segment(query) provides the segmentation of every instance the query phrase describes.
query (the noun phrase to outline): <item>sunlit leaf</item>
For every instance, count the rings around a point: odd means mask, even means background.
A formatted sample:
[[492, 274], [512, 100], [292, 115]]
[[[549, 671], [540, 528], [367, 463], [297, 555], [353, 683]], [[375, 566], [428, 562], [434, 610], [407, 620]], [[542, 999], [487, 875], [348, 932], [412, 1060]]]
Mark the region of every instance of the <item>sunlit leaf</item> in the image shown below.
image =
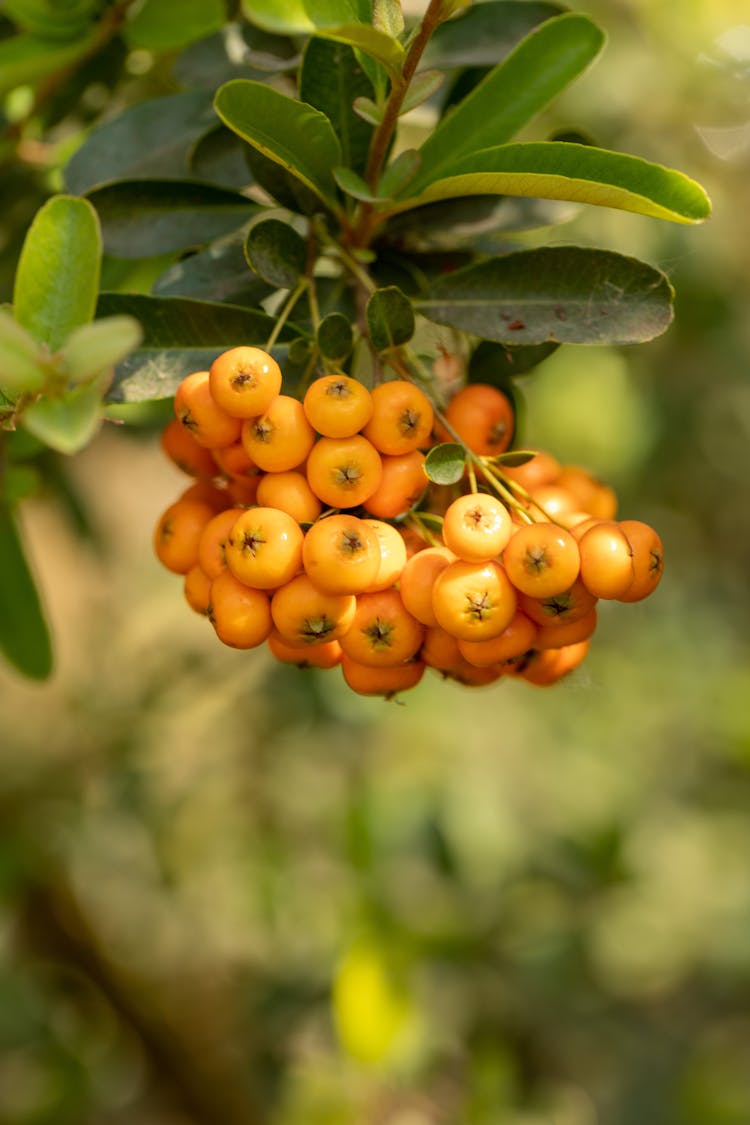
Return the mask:
[[85, 384], [123, 360], [142, 340], [142, 331], [137, 321], [132, 316], [116, 315], [98, 320], [74, 330], [66, 341], [61, 351], [64, 368], [70, 384]]
[[73, 454], [78, 452], [90, 442], [98, 430], [102, 419], [102, 386], [96, 381], [67, 392], [62, 398], [39, 400], [25, 410], [22, 417], [23, 424], [33, 435], [50, 447], [63, 454]]
[[45, 372], [40, 361], [39, 347], [33, 337], [19, 324], [7, 310], [0, 308], [0, 385], [5, 393], [15, 396], [21, 393], [38, 390], [44, 381]]

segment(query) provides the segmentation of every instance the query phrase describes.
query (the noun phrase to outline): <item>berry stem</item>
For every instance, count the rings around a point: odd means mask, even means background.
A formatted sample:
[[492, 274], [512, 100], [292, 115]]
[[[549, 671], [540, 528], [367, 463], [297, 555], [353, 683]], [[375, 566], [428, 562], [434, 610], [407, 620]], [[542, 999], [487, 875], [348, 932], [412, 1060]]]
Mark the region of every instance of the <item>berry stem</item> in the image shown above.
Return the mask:
[[310, 290], [312, 287], [308, 277], [303, 277], [288, 297], [277, 318], [274, 327], [269, 336], [265, 344], [265, 350], [269, 352], [276, 342], [291, 312], [305, 290]]

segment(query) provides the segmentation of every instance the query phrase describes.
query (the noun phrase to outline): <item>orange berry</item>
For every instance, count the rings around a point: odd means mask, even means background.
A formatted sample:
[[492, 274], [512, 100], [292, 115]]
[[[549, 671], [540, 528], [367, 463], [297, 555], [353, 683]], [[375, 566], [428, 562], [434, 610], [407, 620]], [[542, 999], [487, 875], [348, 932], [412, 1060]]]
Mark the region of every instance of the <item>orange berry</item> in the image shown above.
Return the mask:
[[168, 507], [161, 515], [156, 526], [153, 539], [155, 552], [161, 564], [174, 573], [185, 575], [198, 561], [198, 544], [203, 530], [216, 511], [206, 502], [188, 499], [179, 500]]
[[263, 643], [269, 635], [272, 625], [269, 596], [259, 589], [251, 589], [236, 579], [227, 569], [212, 582], [210, 598], [209, 618], [220, 640], [226, 645], [241, 649], [253, 648]]
[[446, 675], [450, 674], [452, 669], [460, 667], [463, 659], [459, 647], [458, 639], [440, 626], [426, 626], [424, 638], [420, 653], [421, 658], [425, 664]]
[[382, 475], [380, 484], [376, 490], [364, 503], [364, 507], [375, 516], [382, 519], [390, 519], [395, 518], [409, 511], [420, 499], [429, 483], [423, 469], [425, 457], [421, 451], [414, 450], [408, 453], [397, 456], [382, 455]]
[[327, 505], [334, 508], [352, 508], [362, 504], [378, 489], [382, 476], [382, 464], [380, 455], [371, 442], [361, 435], [355, 435], [349, 438], [338, 439], [323, 437], [311, 448], [306, 467], [307, 479], [313, 492]]
[[[507, 450], [513, 438], [515, 422], [513, 406], [509, 398], [498, 389], [488, 384], [474, 383], [464, 387], [451, 399], [445, 411], [446, 419], [464, 442], [477, 454], [485, 456], [495, 456]], [[453, 440], [447, 432], [438, 428], [442, 440]]]
[[211, 580], [204, 572], [199, 565], [195, 564], [186, 573], [184, 583], [184, 594], [189, 606], [198, 614], [208, 616], [210, 605]]
[[271, 355], [257, 347], [239, 346], [223, 352], [210, 366], [210, 390], [215, 401], [226, 412], [236, 418], [246, 419], [255, 417], [265, 412], [281, 390], [282, 376], [280, 368]]
[[533, 647], [540, 649], [557, 648], [565, 647], [588, 639], [595, 631], [597, 623], [597, 611], [595, 605], [584, 615], [560, 624], [539, 626]]
[[375, 667], [362, 665], [351, 659], [344, 653], [340, 662], [345, 681], [352, 691], [364, 695], [382, 695], [389, 699], [401, 692], [415, 687], [422, 678], [425, 666], [423, 662], [416, 660], [386, 667]]
[[216, 466], [211, 451], [197, 442], [188, 429], [176, 418], [167, 423], [160, 435], [161, 448], [167, 457], [183, 472], [194, 477], [210, 479], [216, 475]]
[[486, 667], [518, 657], [535, 646], [538, 626], [519, 609], [506, 628], [498, 636], [485, 640], [458, 640], [458, 647], [461, 654], [470, 664], [479, 667]]
[[535, 598], [545, 598], [566, 591], [577, 578], [580, 567], [580, 556], [576, 539], [568, 530], [549, 523], [540, 523], [522, 525], [514, 532], [502, 554], [503, 563], [509, 579], [518, 590]]
[[626, 593], [633, 582], [635, 575], [630, 544], [619, 524], [613, 521], [597, 522], [585, 531], [579, 541], [579, 550], [581, 559], [580, 576], [587, 589], [598, 598], [617, 598]]
[[478, 640], [499, 635], [508, 626], [516, 611], [516, 593], [502, 568], [494, 561], [475, 563], [460, 560], [449, 565], [436, 577], [433, 589], [433, 609], [439, 624], [459, 639]]
[[279, 394], [265, 411], [258, 416], [244, 421], [241, 427], [241, 440], [248, 455], [260, 469], [266, 472], [279, 472], [294, 469], [304, 462], [315, 442], [315, 434], [306, 417], [301, 403], [291, 396]]
[[587, 470], [577, 466], [565, 466], [561, 470], [556, 483], [575, 499], [577, 507], [600, 519], [612, 520], [616, 514], [617, 502], [614, 490], [594, 478]]
[[477, 666], [462, 658], [457, 664], [446, 673], [447, 677], [467, 687], [481, 687], [488, 686], [498, 681], [505, 673], [504, 666], [497, 664], [490, 666]]
[[499, 499], [485, 493], [460, 495], [445, 511], [442, 533], [445, 544], [457, 557], [472, 562], [484, 562], [497, 557], [509, 541], [515, 529], [508, 511]]
[[231, 501], [226, 490], [218, 487], [206, 479], [196, 481], [179, 495], [178, 501], [188, 500], [201, 502], [210, 506], [214, 513], [221, 511], [230, 505]]
[[311, 489], [304, 474], [299, 471], [290, 470], [283, 472], [264, 474], [259, 482], [257, 490], [257, 501], [259, 505], [277, 508], [284, 511], [299, 523], [311, 523], [318, 518], [322, 510], [322, 505]]
[[403, 602], [407, 609], [418, 621], [427, 626], [434, 626], [438, 624], [432, 605], [432, 590], [436, 578], [448, 565], [456, 560], [456, 556], [446, 547], [430, 547], [420, 551], [407, 560], [399, 579], [399, 588]]
[[192, 373], [182, 380], [175, 395], [174, 404], [175, 413], [178, 420], [190, 433], [199, 445], [210, 448], [228, 446], [239, 439], [241, 422], [227, 413], [213, 399], [209, 386], [209, 372], [203, 371]]
[[633, 602], [641, 600], [651, 594], [661, 580], [663, 569], [663, 546], [660, 537], [650, 525], [636, 520], [620, 521], [619, 526], [630, 546], [634, 576], [633, 581], [625, 593], [618, 596], [617, 600], [625, 602]]
[[529, 595], [519, 594], [518, 607], [538, 625], [553, 628], [560, 627], [570, 622], [576, 621], [590, 612], [598, 600], [578, 578], [569, 589], [540, 599]]
[[373, 402], [369, 391], [362, 383], [341, 373], [335, 373], [316, 379], [307, 390], [303, 402], [304, 411], [312, 427], [321, 435], [333, 438], [342, 438], [354, 436], [367, 424], [373, 414]]
[[230, 570], [239, 581], [258, 589], [271, 590], [281, 586], [290, 581], [301, 569], [302, 559], [303, 532], [294, 519], [286, 513], [274, 508], [256, 507], [241, 512], [230, 529], [225, 548], [226, 561]]
[[256, 504], [259, 486], [263, 478], [263, 474], [257, 474], [245, 477], [233, 477], [227, 483], [226, 488], [227, 502], [237, 508], [250, 507]]
[[216, 465], [228, 478], [243, 478], [255, 476], [259, 473], [258, 468], [248, 455], [241, 441], [239, 440], [229, 446], [213, 450], [212, 455]]
[[546, 686], [555, 683], [575, 669], [584, 660], [590, 645], [589, 639], [558, 649], [535, 650], [518, 666], [518, 675], [528, 682], [540, 686]]
[[274, 623], [280, 634], [287, 642], [298, 646], [318, 644], [340, 639], [350, 626], [356, 611], [356, 599], [354, 595], [342, 595], [326, 594], [318, 590], [306, 574], [301, 574], [277, 590], [272, 596], [271, 609]]
[[198, 547], [198, 562], [202, 569], [209, 579], [214, 579], [227, 568], [226, 547], [230, 532], [240, 513], [239, 509], [232, 507], [225, 510], [212, 517], [203, 530], [200, 537]]
[[541, 485], [529, 491], [531, 503], [526, 506], [541, 512], [546, 519], [555, 519], [566, 514], [572, 514], [579, 506], [578, 502], [574, 495], [562, 487], [558, 482]]
[[561, 466], [558, 460], [547, 451], [537, 451], [533, 458], [521, 465], [516, 466], [502, 465], [502, 473], [520, 485], [528, 491], [555, 482], [561, 471]]
[[397, 590], [392, 587], [382, 591], [361, 594], [357, 599], [357, 607], [351, 626], [340, 641], [343, 652], [351, 659], [367, 666], [376, 667], [392, 666], [413, 658], [420, 648], [424, 635], [424, 627], [408, 613]]
[[406, 545], [399, 529], [390, 524], [380, 520], [369, 518], [365, 518], [362, 522], [374, 532], [378, 541], [380, 554], [380, 564], [373, 583], [370, 587], [370, 591], [376, 591], [385, 589], [398, 582], [407, 560]]
[[416, 386], [405, 380], [394, 380], [377, 385], [372, 391], [373, 411], [372, 417], [363, 430], [364, 436], [382, 453], [393, 456], [401, 455], [429, 444], [434, 418], [432, 405], [424, 393]]
[[339, 642], [335, 640], [311, 645], [294, 645], [285, 640], [274, 626], [268, 637], [268, 647], [276, 659], [284, 663], [294, 664], [301, 668], [315, 667], [323, 669], [329, 669], [335, 667], [341, 662], [342, 652]]
[[364, 521], [351, 514], [330, 515], [314, 523], [306, 533], [303, 544], [302, 559], [305, 571], [317, 588], [323, 592], [335, 594], [359, 594], [371, 588], [380, 567], [381, 559], [379, 542], [374, 530], [367, 526]]

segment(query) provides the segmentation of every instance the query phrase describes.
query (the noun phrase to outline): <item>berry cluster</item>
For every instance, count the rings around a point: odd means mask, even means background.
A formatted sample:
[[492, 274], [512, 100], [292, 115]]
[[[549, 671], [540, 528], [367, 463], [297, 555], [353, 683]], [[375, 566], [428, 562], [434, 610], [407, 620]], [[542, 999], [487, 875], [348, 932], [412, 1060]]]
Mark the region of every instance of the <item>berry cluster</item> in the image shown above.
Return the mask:
[[[207, 371], [188, 375], [175, 394], [175, 418], [162, 433], [162, 449], [194, 482], [159, 518], [154, 539], [158, 559], [171, 571], [183, 575], [188, 605], [208, 618], [222, 642], [240, 649], [266, 644], [277, 659], [302, 666], [341, 667], [346, 682], [357, 693], [391, 695], [416, 685], [428, 666], [466, 685], [482, 685], [510, 675], [541, 685], [555, 682], [582, 662], [595, 627], [598, 598], [637, 601], [653, 591], [662, 573], [662, 546], [654, 530], [636, 520], [615, 521], [615, 494], [578, 467], [563, 467], [547, 453], [505, 456], [514, 434], [514, 412], [509, 398], [493, 386], [473, 383], [454, 392], [443, 415], [437, 415], [425, 393], [407, 378], [380, 383], [371, 391], [347, 374], [327, 374], [312, 382], [302, 400], [282, 393], [282, 373], [272, 356], [256, 347], [236, 347], [221, 354]], [[452, 487], [429, 483], [424, 451], [444, 440], [460, 442], [467, 454], [465, 477]]]

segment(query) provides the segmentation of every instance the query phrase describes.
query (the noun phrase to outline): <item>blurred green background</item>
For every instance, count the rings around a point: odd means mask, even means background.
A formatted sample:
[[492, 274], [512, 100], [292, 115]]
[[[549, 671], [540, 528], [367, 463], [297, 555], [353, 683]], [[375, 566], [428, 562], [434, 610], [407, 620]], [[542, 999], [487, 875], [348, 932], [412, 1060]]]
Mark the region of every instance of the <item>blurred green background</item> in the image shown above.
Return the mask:
[[[226, 650], [184, 603], [180, 583], [151, 557], [150, 529], [185, 481], [161, 456], [154, 429], [111, 426], [69, 466], [68, 508], [52, 495], [26, 504], [24, 527], [56, 636], [58, 671], [50, 684], [37, 687], [0, 668], [0, 1120], [5, 1125], [746, 1125], [750, 1118], [750, 474], [750, 315], [750, 24], [741, 0], [584, 0], [572, 6], [595, 17], [610, 34], [605, 55], [536, 128], [582, 127], [599, 142], [677, 167], [703, 182], [715, 202], [712, 221], [694, 230], [588, 208], [554, 237], [631, 252], [668, 270], [677, 292], [675, 325], [663, 338], [632, 350], [564, 348], [523, 381], [525, 443], [541, 443], [565, 461], [582, 463], [617, 487], [623, 516], [653, 522], [664, 539], [667, 571], [654, 598], [634, 605], [606, 603], [588, 660], [573, 676], [547, 691], [515, 681], [473, 691], [430, 676], [399, 705], [354, 697], [338, 675], [277, 667], [263, 654]], [[5, 172], [0, 189], [3, 300], [25, 228], [55, 176], [29, 151]], [[134, 82], [170, 85], [140, 58]]]

